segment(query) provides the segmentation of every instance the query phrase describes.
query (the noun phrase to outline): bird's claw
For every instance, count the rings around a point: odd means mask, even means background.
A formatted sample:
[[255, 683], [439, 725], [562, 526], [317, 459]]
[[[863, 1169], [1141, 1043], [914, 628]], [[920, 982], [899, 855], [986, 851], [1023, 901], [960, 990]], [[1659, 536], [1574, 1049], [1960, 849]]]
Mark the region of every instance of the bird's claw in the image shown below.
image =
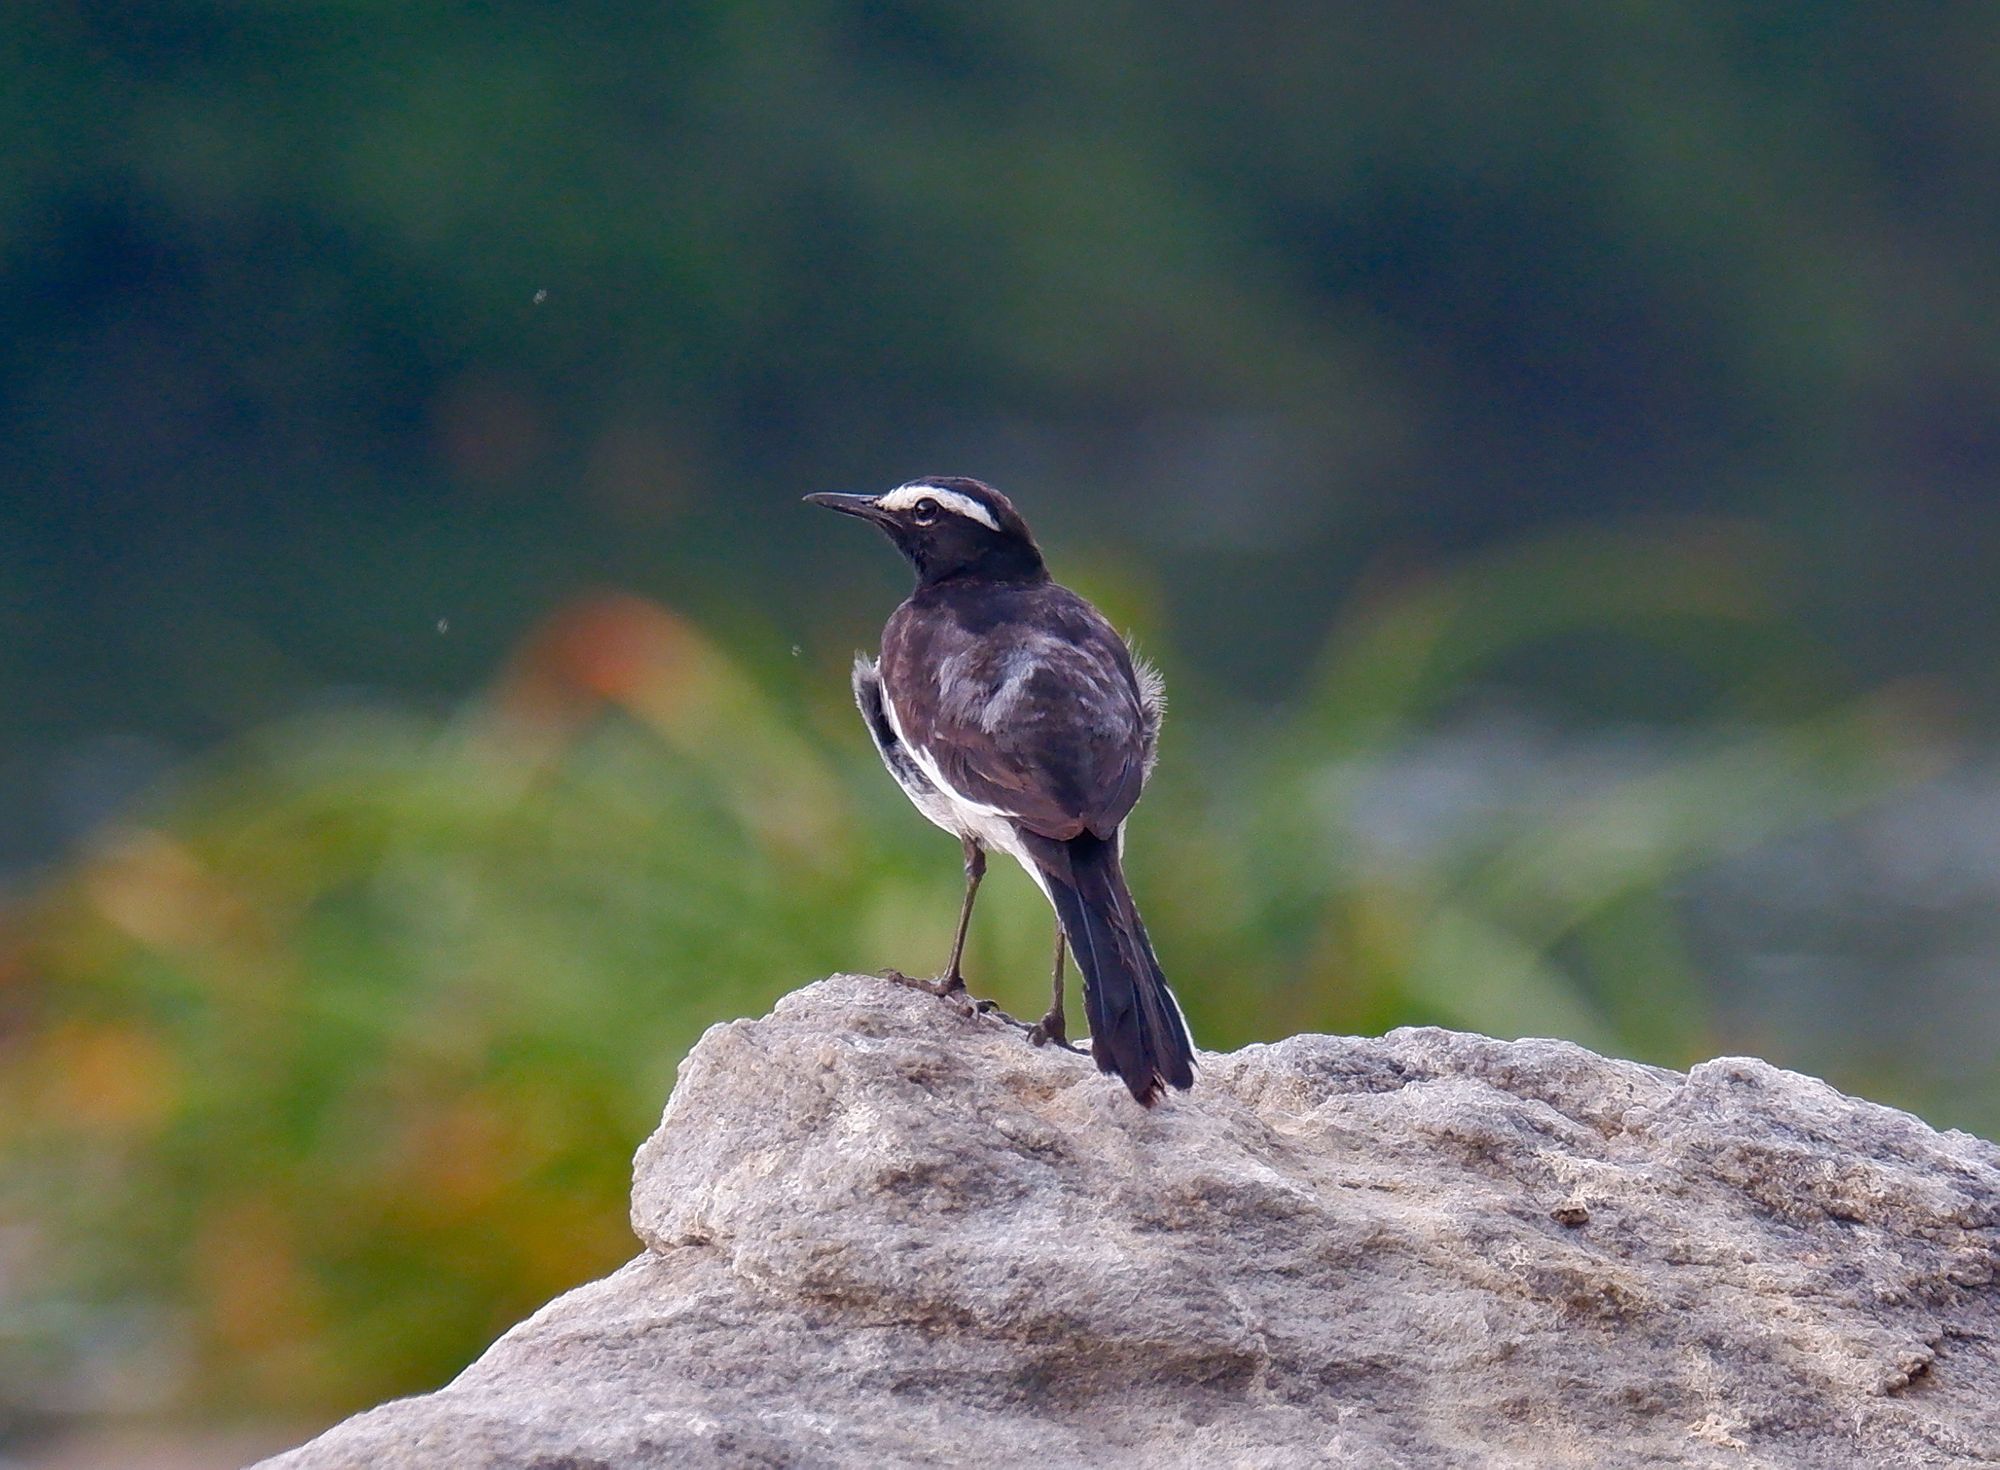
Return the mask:
[[951, 998], [955, 996], [968, 994], [963, 977], [958, 975], [944, 975], [929, 979], [914, 977], [892, 968], [881, 973], [880, 977], [891, 982], [919, 990], [940, 998]]
[[1066, 1020], [1061, 1011], [1051, 1010], [1038, 1022], [1027, 1028], [1027, 1039], [1037, 1047], [1052, 1043], [1058, 1047], [1076, 1054], [1082, 1054], [1082, 1049], [1070, 1042], [1066, 1034]]
[[944, 1000], [958, 1002], [967, 1018], [987, 1016], [1019, 1029], [1028, 1030], [1027, 1024], [1015, 1019], [1000, 1009], [996, 1001], [973, 996], [969, 991], [962, 976], [944, 975], [929, 980], [910, 976], [891, 968], [881, 973], [880, 978], [915, 989]]

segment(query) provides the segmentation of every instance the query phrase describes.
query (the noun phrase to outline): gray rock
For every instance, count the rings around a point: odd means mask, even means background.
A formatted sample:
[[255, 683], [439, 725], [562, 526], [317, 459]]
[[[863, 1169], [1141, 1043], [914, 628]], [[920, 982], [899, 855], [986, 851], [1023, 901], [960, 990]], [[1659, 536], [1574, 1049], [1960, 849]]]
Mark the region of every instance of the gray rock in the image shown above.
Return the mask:
[[1027, 1046], [1018, 1033], [903, 987], [844, 975], [785, 997], [769, 1017], [713, 1027], [687, 1058], [659, 1129], [637, 1154], [633, 1222], [647, 1249], [616, 1274], [562, 1297], [507, 1334], [445, 1390], [371, 1410], [269, 1467], [616, 1467], [980, 1465], [1308, 1466], [1963, 1466], [2000, 1460], [2000, 1149], [1750, 1059], [1719, 1059], [1682, 1074], [1599, 1057], [1573, 1045], [1407, 1029], [1376, 1040], [1311, 1035], [1205, 1059], [1196, 1090], [1147, 1113], [1081, 1057]]

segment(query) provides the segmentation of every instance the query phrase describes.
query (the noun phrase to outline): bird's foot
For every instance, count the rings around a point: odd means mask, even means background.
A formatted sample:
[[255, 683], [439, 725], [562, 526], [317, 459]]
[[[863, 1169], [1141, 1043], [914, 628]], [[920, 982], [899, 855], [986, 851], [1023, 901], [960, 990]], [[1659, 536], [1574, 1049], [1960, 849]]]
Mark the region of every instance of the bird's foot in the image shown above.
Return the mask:
[[975, 1000], [968, 991], [963, 976], [958, 974], [947, 974], [928, 979], [913, 977], [893, 969], [884, 973], [884, 978], [944, 999], [963, 998], [967, 1003], [977, 1007], [990, 1007], [994, 1003]]
[[877, 978], [942, 997], [950, 994], [955, 990], [964, 990], [964, 983], [962, 977], [957, 978], [955, 985], [950, 982], [951, 977], [939, 977], [928, 979], [912, 976], [894, 968], [875, 973]]
[[1082, 1055], [1082, 1049], [1069, 1041], [1066, 1032], [1066, 1018], [1060, 1009], [1051, 1009], [1040, 1021], [1027, 1028], [1027, 1039], [1037, 1047], [1052, 1043], [1065, 1050]]
[[1026, 1026], [999, 1009], [997, 1002], [972, 996], [961, 975], [949, 974], [927, 979], [912, 977], [893, 969], [883, 973], [883, 978], [959, 1004], [967, 1016], [990, 1016], [1012, 1026], [1026, 1030]]

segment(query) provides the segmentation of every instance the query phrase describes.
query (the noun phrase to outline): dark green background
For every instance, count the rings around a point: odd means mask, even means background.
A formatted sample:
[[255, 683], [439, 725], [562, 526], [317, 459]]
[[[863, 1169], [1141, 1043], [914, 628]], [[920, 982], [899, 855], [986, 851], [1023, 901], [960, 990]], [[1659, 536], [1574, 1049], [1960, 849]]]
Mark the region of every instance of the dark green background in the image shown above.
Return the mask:
[[[793, 507], [806, 488], [883, 486], [918, 472], [972, 472], [1012, 490], [1069, 562], [1113, 554], [1160, 574], [1165, 635], [1234, 690], [1282, 699], [1340, 596], [1368, 566], [1405, 571], [1535, 526], [1685, 511], [1744, 518], [1782, 545], [1798, 615], [1864, 677], [1934, 671], [1983, 710], [1993, 707], [2000, 374], [1991, 242], [2000, 232], [2000, 18], [1990, 8], [1827, 4], [1253, 5], [105, 3], [11, 4], [0, 18], [0, 717], [7, 859], [46, 857], [134, 750], [65, 776], [81, 741], [116, 733], [187, 750], [334, 686], [434, 695], [471, 688], [530, 617], [579, 584], [635, 586], [756, 639], [863, 641], [894, 582]], [[1579, 656], [1534, 675], [1580, 703], [1672, 717], [1675, 703]]]

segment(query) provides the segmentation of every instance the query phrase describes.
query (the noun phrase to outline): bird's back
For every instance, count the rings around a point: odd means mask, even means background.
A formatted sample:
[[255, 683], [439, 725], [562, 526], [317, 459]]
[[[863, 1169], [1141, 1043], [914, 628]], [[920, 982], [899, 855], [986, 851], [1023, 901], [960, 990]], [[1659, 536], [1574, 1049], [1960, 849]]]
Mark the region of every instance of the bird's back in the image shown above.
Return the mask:
[[881, 680], [905, 739], [933, 760], [948, 786], [966, 798], [997, 809], [1042, 836], [1065, 840], [1086, 832], [1109, 838], [1136, 802], [1151, 766], [1158, 725], [1157, 681], [1142, 680], [1122, 639], [1089, 602], [1051, 581], [1028, 584], [946, 584], [921, 588], [893, 614], [883, 634]]

